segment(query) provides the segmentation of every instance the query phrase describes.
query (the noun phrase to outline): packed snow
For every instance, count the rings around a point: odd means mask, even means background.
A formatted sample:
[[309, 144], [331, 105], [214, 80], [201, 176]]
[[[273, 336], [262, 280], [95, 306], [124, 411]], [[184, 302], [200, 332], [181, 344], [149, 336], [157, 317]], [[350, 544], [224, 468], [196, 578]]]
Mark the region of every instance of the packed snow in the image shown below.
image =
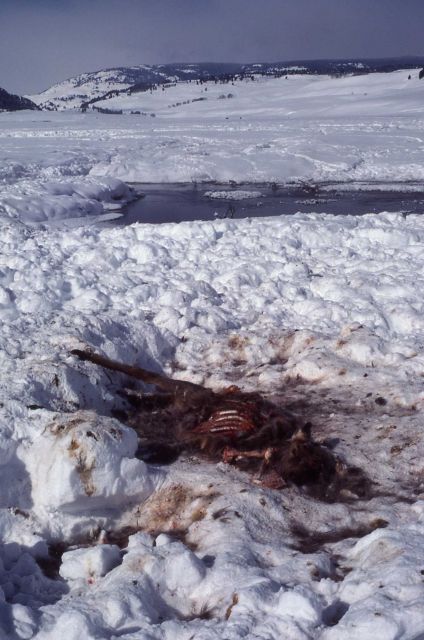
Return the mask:
[[[69, 113], [0, 114], [0, 204], [1, 226], [0, 279], [0, 484], [0, 637], [15, 639], [217, 640], [222, 639], [417, 640], [424, 636], [424, 481], [422, 428], [424, 413], [423, 216], [397, 213], [339, 216], [298, 213], [283, 217], [158, 225], [104, 226], [94, 223], [135, 196], [129, 183], [155, 180], [286, 181], [397, 182], [423, 180], [421, 84], [400, 73], [338, 79], [307, 77], [250, 82], [234, 88], [235, 98], [167, 108], [169, 93], [161, 91], [162, 111], [156, 106], [157, 117]], [[230, 465], [185, 456], [169, 465], [153, 465], [139, 458], [136, 432], [124, 422], [121, 389], [131, 384], [126, 377], [75, 359], [70, 350], [87, 346], [110, 357], [218, 389], [233, 385], [258, 391], [312, 423], [315, 437], [332, 449], [338, 459], [363, 471], [370, 481], [364, 495], [348, 492], [333, 502], [318, 500], [300, 486], [271, 491]]]

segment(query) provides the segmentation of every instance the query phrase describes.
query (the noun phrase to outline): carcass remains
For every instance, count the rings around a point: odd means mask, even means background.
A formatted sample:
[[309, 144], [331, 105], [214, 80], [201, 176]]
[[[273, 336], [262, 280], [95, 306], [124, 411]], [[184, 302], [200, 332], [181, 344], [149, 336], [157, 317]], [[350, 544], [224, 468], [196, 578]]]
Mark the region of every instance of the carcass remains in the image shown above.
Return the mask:
[[157, 388], [158, 392], [150, 393], [128, 390], [122, 392], [135, 409], [126, 416], [126, 422], [138, 432], [140, 443], [140, 456], [150, 462], [170, 462], [182, 453], [190, 453], [204, 456], [211, 460], [233, 464], [239, 468], [253, 473], [255, 481], [270, 488], [278, 489], [291, 484], [308, 487], [309, 492], [319, 497], [333, 499], [342, 491], [355, 497], [364, 494], [367, 483], [361, 471], [348, 466], [336, 458], [332, 451], [312, 438], [310, 423], [302, 421], [288, 410], [277, 406], [259, 394], [244, 392], [234, 385], [218, 392], [190, 382], [174, 379], [137, 367], [118, 362], [89, 350], [76, 350], [70, 352], [81, 360], [90, 362], [112, 371], [119, 372]]

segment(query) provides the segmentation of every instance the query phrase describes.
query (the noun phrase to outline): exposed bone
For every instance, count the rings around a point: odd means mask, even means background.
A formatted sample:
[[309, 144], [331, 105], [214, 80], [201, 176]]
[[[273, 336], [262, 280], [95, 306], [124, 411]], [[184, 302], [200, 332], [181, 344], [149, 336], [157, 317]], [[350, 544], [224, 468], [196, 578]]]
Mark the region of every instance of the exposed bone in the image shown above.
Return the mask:
[[240, 458], [238, 459], [246, 458], [263, 459], [267, 464], [271, 459], [272, 455], [275, 453], [276, 449], [275, 447], [269, 447], [259, 450], [248, 450], [242, 451], [234, 448], [226, 447], [223, 453], [223, 458], [225, 462], [230, 462], [235, 459]]

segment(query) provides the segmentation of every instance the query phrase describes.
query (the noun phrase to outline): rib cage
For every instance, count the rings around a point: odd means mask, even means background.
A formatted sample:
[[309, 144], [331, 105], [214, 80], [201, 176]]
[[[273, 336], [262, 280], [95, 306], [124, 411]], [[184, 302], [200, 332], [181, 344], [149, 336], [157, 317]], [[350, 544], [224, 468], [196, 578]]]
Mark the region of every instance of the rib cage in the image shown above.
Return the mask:
[[258, 427], [258, 418], [255, 404], [246, 402], [235, 401], [227, 401], [223, 406], [212, 413], [208, 419], [202, 422], [191, 431], [196, 434], [213, 435], [221, 435], [227, 437], [236, 437], [240, 434], [245, 434], [256, 431]]

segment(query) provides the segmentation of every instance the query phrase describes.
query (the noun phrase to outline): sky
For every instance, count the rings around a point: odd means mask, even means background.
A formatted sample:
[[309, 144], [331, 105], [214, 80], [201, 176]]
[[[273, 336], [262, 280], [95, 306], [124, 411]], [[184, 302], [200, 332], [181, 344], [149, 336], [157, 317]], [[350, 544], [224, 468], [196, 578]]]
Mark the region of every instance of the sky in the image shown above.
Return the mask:
[[324, 58], [386, 57], [410, 55], [424, 55], [424, 0], [0, 0], [0, 86], [11, 92], [26, 94], [40, 92], [55, 83], [83, 72], [119, 66], [176, 62], [226, 61], [230, 62], [279, 61]]

